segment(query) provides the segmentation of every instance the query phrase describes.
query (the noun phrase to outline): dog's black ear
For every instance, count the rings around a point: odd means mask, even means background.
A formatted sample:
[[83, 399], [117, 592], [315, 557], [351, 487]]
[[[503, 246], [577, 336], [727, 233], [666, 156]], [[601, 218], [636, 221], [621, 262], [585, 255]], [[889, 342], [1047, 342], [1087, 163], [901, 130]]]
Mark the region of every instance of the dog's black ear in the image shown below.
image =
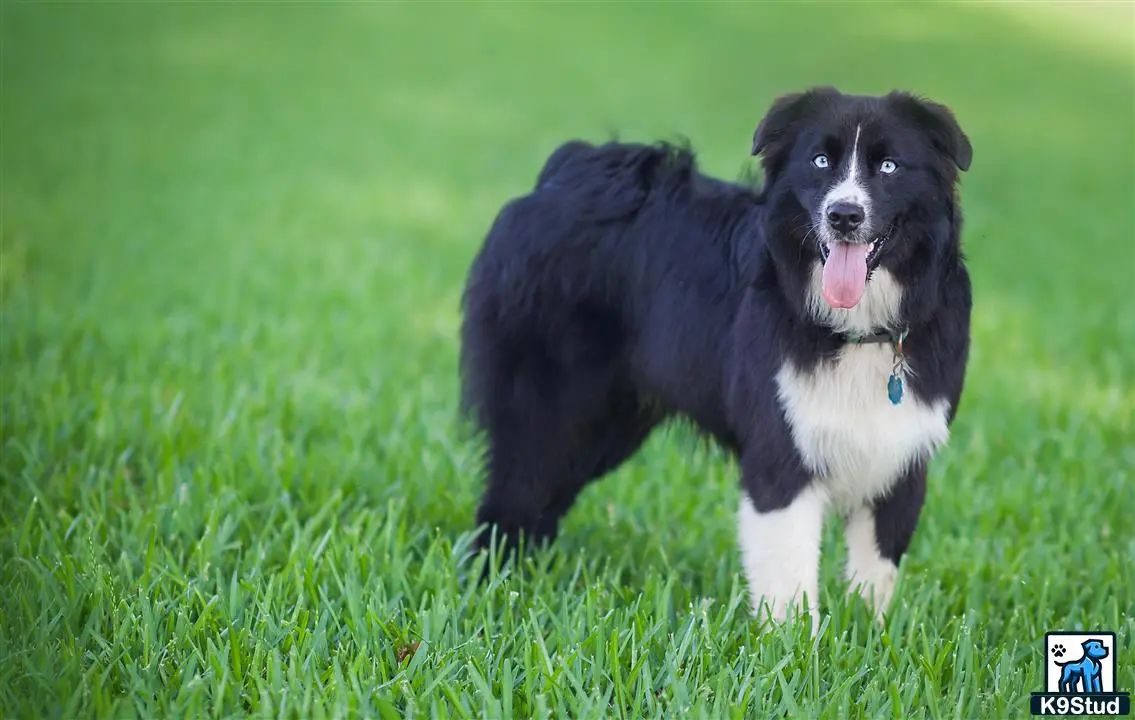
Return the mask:
[[830, 87], [818, 87], [802, 92], [783, 95], [775, 100], [755, 130], [751, 152], [754, 156], [760, 154], [783, 137], [792, 125], [803, 117], [814, 108], [817, 101], [838, 95], [838, 90]]
[[973, 153], [971, 142], [960, 127], [952, 111], [944, 105], [904, 93], [895, 92], [891, 94], [892, 101], [896, 103], [903, 112], [928, 134], [935, 145], [953, 161], [960, 170], [967, 171], [971, 165]]

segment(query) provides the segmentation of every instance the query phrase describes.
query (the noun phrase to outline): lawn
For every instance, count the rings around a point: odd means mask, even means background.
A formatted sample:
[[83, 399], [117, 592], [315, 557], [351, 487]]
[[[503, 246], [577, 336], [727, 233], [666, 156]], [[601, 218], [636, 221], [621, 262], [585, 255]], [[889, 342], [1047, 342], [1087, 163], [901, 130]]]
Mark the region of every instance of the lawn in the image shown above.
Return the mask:
[[[1119, 633], [1118, 689], [1135, 691], [1135, 290], [1135, 11], [1129, 3], [1085, 13], [973, 4], [474, 4], [4, 3], [0, 15], [2, 82], [0, 583], [0, 718], [235, 716], [346, 717], [1021, 717], [1041, 683], [1045, 631], [1101, 628]], [[761, 632], [748, 620], [734, 532], [736, 465], [681, 431], [658, 432], [639, 456], [583, 495], [554, 547], [479, 589], [462, 559], [480, 489], [477, 446], [457, 425], [456, 335], [464, 271], [500, 204], [529, 187], [545, 154], [566, 137], [690, 138], [707, 170], [732, 178], [748, 167], [751, 132], [774, 96], [816, 82], [864, 93], [906, 87], [952, 105], [973, 141], [976, 158], [963, 180], [966, 249], [975, 285], [974, 344], [965, 395], [949, 448], [933, 465], [928, 503], [885, 628], [843, 593], [838, 527], [831, 527], [823, 570], [824, 632], [814, 641], [796, 626]]]

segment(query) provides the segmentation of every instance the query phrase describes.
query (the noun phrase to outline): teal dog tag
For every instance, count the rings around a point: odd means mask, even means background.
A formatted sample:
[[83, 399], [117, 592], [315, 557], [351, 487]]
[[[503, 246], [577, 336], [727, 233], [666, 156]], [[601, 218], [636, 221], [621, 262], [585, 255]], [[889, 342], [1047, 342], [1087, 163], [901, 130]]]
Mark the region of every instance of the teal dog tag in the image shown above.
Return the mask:
[[901, 378], [896, 374], [892, 374], [888, 381], [888, 396], [892, 404], [896, 405], [901, 402], [903, 395], [903, 383]]

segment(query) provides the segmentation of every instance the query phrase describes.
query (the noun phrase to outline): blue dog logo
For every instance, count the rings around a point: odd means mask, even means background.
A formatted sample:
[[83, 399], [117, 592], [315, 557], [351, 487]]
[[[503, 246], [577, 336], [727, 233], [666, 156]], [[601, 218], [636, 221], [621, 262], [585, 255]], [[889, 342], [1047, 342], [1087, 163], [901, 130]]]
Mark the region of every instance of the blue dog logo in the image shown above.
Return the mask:
[[1119, 652], [1116, 633], [1107, 631], [1095, 630], [1084, 632], [1048, 632], [1045, 636], [1044, 691], [1031, 693], [1029, 705], [1031, 715], [1058, 717], [1081, 716], [1122, 717], [1130, 714], [1130, 692], [1115, 690], [1117, 656]]
[[[1079, 660], [1063, 662], [1054, 659], [1055, 664], [1061, 668], [1061, 676], [1059, 682], [1059, 691], [1066, 694], [1081, 693], [1102, 693], [1102, 659], [1107, 657], [1109, 651], [1101, 639], [1090, 639], [1082, 642], [1083, 654]], [[1063, 656], [1067, 650], [1061, 645], [1055, 645], [1053, 649], [1053, 656], [1058, 658]]]

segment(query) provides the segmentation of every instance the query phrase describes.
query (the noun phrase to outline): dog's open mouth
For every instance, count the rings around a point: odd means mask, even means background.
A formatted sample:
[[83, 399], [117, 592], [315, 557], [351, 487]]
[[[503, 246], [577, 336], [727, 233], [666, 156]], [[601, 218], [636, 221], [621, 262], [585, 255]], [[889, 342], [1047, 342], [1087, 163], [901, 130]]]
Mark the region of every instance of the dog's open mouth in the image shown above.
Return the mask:
[[850, 243], [838, 241], [830, 245], [820, 242], [820, 252], [823, 265], [822, 278], [822, 291], [825, 299], [833, 308], [844, 309], [853, 308], [860, 300], [866, 288], [869, 272], [877, 266], [884, 247], [892, 236], [895, 225], [893, 223], [885, 234], [868, 243]]

